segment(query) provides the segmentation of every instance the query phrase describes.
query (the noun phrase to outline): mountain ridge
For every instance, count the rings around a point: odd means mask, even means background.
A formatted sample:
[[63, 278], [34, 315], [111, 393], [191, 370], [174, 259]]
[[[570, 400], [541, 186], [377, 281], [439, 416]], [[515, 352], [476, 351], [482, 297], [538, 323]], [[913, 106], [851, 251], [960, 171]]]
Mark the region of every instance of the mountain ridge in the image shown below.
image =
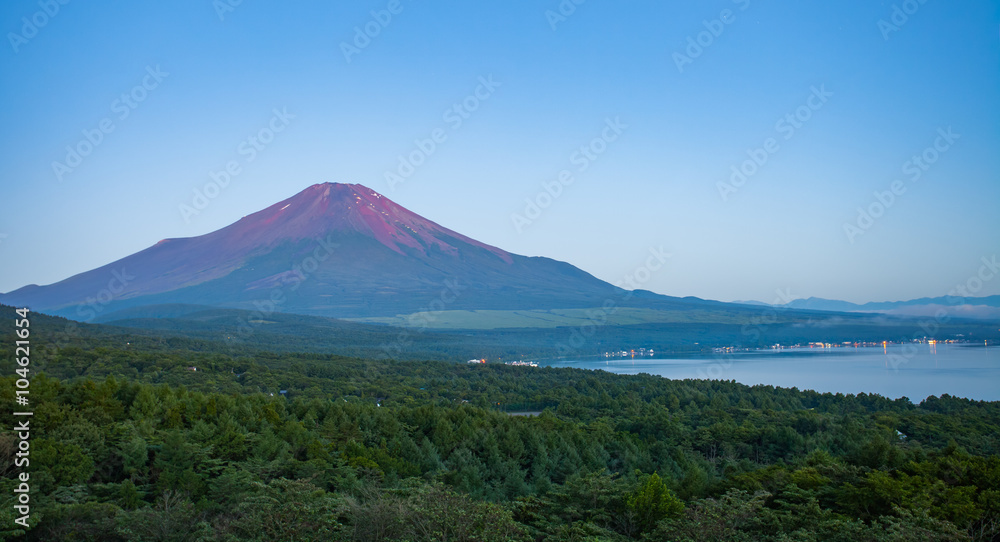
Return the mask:
[[408, 210], [371, 189], [358, 184], [318, 183], [218, 230], [195, 237], [164, 239], [145, 249], [105, 265], [46, 286], [31, 285], [0, 295], [0, 301], [85, 321], [115, 310], [148, 305], [194, 304], [251, 310], [270, 305], [275, 311], [335, 317], [391, 316], [421, 311], [441, 305], [453, 309], [563, 309], [597, 307], [626, 296], [635, 303], [667, 306], [675, 308], [714, 302], [625, 291], [567, 263], [547, 258], [519, 256], [460, 234]]

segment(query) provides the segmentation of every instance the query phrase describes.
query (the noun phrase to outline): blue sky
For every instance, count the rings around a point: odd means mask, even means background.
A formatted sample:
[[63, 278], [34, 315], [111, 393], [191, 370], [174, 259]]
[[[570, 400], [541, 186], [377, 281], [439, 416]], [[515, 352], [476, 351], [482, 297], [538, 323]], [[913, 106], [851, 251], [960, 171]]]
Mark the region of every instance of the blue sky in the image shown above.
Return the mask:
[[[971, 279], [1000, 246], [1000, 9], [996, 2], [763, 2], [753, 0], [671, 3], [648, 1], [430, 2], [390, 1], [268, 3], [236, 0], [108, 3], [10, 0], [0, 7], [4, 43], [0, 48], [0, 193], [4, 205], [0, 220], [0, 291], [57, 281], [141, 250], [163, 238], [193, 236], [213, 231], [318, 182], [358, 182], [447, 227], [515, 253], [563, 259], [613, 283], [640, 270], [653, 247], [673, 256], [641, 286], [668, 295], [773, 301], [777, 291], [862, 302], [942, 295]], [[181, 211], [232, 161], [240, 170], [196, 215]], [[85, 150], [103, 124], [109, 130], [71, 172], [66, 170], [68, 146]], [[399, 156], [420, 162], [409, 176], [390, 183], [386, 173], [399, 173]], [[999, 277], [984, 281], [976, 295], [1000, 294]], [[423, 152], [415, 141], [429, 139], [438, 130], [433, 152]], [[734, 167], [750, 174], [732, 183]], [[524, 200], [545, 204], [535, 214]], [[859, 207], [880, 216], [859, 218]]]

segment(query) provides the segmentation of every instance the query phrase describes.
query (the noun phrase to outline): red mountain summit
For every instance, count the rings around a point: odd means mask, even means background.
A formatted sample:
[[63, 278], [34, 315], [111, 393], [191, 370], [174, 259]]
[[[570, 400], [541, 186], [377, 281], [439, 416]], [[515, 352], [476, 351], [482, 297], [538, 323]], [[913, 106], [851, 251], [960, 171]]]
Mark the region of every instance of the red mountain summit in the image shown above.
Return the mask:
[[[190, 238], [166, 239], [149, 248], [109, 264], [48, 286], [31, 285], [0, 296], [0, 302], [85, 320], [127, 307], [154, 306], [179, 303], [251, 309], [270, 302], [281, 312], [341, 317], [390, 316], [429, 309], [544, 309], [599, 307], [609, 299], [621, 299], [622, 290], [570, 265], [546, 258], [518, 256], [459, 234], [410, 211], [369, 188], [354, 184], [316, 184], [293, 196], [212, 233]], [[643, 305], [675, 299], [649, 295]]]

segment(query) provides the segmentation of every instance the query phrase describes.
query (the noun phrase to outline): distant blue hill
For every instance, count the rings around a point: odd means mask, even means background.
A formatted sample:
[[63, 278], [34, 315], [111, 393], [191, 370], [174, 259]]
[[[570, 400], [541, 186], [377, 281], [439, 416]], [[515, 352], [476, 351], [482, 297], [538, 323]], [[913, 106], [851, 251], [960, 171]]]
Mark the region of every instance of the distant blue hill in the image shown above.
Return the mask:
[[[844, 312], [875, 312], [895, 314], [907, 316], [932, 316], [942, 309], [948, 312], [949, 316], [982, 319], [1000, 319], [1000, 295], [980, 297], [960, 297], [944, 296], [932, 298], [928, 297], [904, 301], [872, 302], [861, 304], [815, 297], [794, 300], [784, 305], [773, 305], [791, 309]], [[758, 306], [769, 305], [758, 301], [736, 301], [735, 303]]]

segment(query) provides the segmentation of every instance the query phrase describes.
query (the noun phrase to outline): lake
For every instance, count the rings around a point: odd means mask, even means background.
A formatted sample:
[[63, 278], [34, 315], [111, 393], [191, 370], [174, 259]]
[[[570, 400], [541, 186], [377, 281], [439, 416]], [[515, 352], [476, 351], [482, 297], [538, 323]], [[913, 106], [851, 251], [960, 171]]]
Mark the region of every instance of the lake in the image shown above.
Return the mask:
[[602, 370], [619, 374], [647, 373], [673, 379], [709, 379], [732, 380], [749, 385], [761, 384], [837, 393], [874, 393], [893, 398], [905, 396], [917, 403], [929, 396], [945, 394], [979, 400], [1000, 401], [1000, 348], [969, 345], [937, 344], [907, 344], [876, 347], [807, 348], [757, 351], [683, 357], [631, 358], [582, 358], [574, 360], [539, 360], [539, 365]]

